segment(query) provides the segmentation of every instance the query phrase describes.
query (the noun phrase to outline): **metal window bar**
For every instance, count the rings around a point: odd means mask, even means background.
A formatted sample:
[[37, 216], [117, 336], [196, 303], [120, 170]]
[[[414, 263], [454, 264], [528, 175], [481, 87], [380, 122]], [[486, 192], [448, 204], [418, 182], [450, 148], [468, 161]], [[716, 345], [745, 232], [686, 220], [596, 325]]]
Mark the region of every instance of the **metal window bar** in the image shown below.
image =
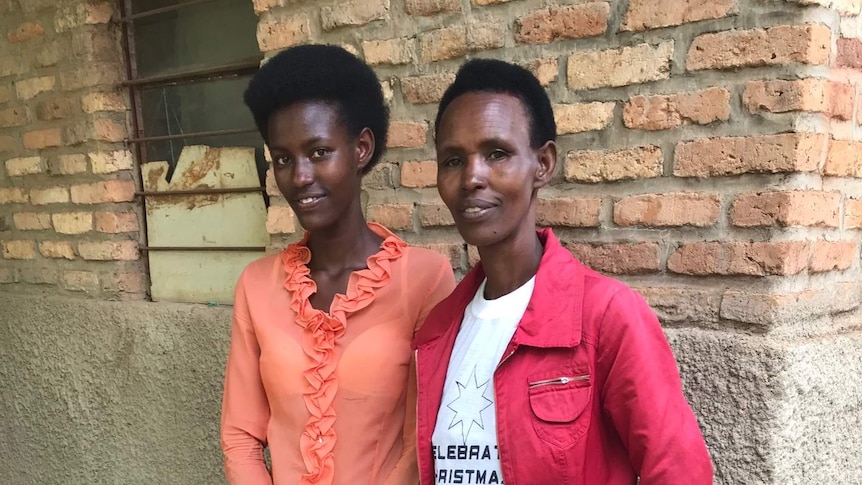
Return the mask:
[[[131, 103], [133, 136], [126, 139], [126, 143], [135, 146], [137, 175], [135, 195], [142, 200], [144, 214], [139, 246], [140, 252], [167, 251], [241, 251], [264, 252], [266, 247], [197, 247], [149, 246], [147, 242], [146, 203], [147, 197], [179, 196], [189, 196], [196, 195], [265, 192], [265, 187], [254, 187], [153, 192], [143, 190], [142, 160], [146, 160], [146, 142], [185, 138], [216, 136], [256, 132], [256, 129], [234, 129], [187, 133], [178, 135], [146, 136], [142, 109], [141, 92], [143, 88], [159, 85], [176, 84], [182, 82], [205, 82], [231, 76], [237, 76], [257, 72], [263, 56], [229, 64], [162, 75], [139, 78], [138, 74], [134, 35], [134, 20], [208, 2], [213, 0], [190, 0], [169, 6], [133, 14], [132, 0], [120, 0], [121, 17], [116, 21], [122, 24], [123, 32], [123, 44], [127, 78], [121, 85], [129, 89]], [[149, 275], [148, 259], [144, 258], [145, 270]]]

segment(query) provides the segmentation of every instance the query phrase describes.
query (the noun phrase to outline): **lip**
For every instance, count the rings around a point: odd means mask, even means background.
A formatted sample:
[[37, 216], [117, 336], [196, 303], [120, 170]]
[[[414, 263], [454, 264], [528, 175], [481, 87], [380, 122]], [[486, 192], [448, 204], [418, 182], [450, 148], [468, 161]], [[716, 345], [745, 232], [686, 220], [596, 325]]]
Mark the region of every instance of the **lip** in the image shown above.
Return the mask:
[[466, 221], [476, 222], [483, 219], [489, 215], [497, 205], [491, 202], [479, 199], [468, 199], [459, 204], [458, 211], [460, 218]]
[[322, 201], [326, 196], [322, 194], [304, 194], [294, 198], [294, 203], [297, 210], [306, 211], [311, 210], [319, 206]]

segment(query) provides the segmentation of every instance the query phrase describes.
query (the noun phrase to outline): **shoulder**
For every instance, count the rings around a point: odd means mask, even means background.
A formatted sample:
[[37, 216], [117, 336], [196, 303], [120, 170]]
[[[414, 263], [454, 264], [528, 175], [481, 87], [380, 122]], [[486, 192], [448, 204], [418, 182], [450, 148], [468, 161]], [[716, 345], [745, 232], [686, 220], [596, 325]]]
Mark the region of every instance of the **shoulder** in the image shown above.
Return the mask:
[[409, 245], [404, 248], [403, 256], [400, 260], [400, 270], [409, 274], [411, 279], [415, 278], [422, 279], [428, 278], [433, 279], [439, 279], [440, 275], [446, 272], [452, 272], [451, 263], [446, 257], [439, 253], [428, 249], [410, 246]]
[[273, 279], [274, 273], [283, 272], [281, 260], [281, 252], [270, 254], [255, 260], [245, 266], [238, 279], [237, 286], [245, 286], [258, 284]]

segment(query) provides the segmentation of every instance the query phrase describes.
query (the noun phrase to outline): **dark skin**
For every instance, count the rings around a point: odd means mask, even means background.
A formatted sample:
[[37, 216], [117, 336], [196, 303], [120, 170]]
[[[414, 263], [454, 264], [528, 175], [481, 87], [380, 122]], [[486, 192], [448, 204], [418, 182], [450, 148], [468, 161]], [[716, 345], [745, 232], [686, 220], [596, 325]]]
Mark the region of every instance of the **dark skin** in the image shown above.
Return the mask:
[[371, 131], [365, 127], [356, 137], [350, 135], [336, 107], [330, 103], [318, 101], [297, 102], [278, 110], [269, 118], [268, 128], [269, 146], [276, 183], [296, 215], [300, 223], [310, 234], [307, 245], [313, 257], [309, 263], [310, 277], [317, 285], [317, 290], [309, 299], [314, 308], [328, 312], [336, 294], [346, 294], [350, 273], [367, 268], [367, 258], [379, 251], [382, 239], [368, 228], [362, 212], [360, 197], [362, 172], [374, 153], [375, 139]]
[[551, 139], [536, 149], [530, 143], [530, 117], [520, 99], [505, 93], [466, 93], [454, 99], [444, 112], [438, 127], [436, 141], [438, 168], [437, 184], [440, 195], [452, 214], [459, 232], [467, 243], [477, 246], [487, 279], [484, 298], [495, 299], [507, 294], [521, 286], [536, 274], [544, 250], [535, 228], [538, 190], [550, 181], [556, 166], [557, 152], [555, 143]]

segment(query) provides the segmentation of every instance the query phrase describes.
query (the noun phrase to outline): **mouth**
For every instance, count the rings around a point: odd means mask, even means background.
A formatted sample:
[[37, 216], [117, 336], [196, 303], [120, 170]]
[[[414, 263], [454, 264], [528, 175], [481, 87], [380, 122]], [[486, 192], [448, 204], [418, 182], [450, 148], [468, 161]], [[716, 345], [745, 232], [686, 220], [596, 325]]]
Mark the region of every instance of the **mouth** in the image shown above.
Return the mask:
[[306, 195], [295, 199], [296, 205], [298, 209], [305, 210], [313, 208], [326, 196], [323, 195]]
[[496, 206], [495, 204], [481, 200], [470, 200], [461, 205], [460, 213], [463, 219], [473, 221], [481, 219], [490, 213]]

